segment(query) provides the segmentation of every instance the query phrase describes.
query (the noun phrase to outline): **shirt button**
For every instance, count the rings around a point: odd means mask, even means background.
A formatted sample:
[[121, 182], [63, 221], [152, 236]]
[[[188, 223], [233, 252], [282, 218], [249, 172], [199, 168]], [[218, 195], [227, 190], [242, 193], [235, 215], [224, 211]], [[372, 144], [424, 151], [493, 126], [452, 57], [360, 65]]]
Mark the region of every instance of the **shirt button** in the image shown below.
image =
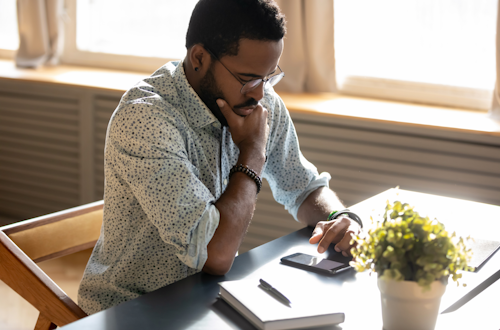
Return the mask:
[[224, 179], [223, 183], [225, 187], [227, 184], [227, 179]]

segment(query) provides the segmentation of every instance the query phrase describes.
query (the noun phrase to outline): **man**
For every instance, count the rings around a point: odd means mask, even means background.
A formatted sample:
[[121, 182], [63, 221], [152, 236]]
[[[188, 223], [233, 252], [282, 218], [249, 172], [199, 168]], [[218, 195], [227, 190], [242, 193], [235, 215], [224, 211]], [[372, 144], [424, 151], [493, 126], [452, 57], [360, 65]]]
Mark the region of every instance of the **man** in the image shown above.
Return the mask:
[[184, 61], [169, 63], [125, 93], [108, 126], [105, 154], [105, 206], [102, 232], [87, 266], [79, 291], [79, 303], [83, 310], [90, 314], [144, 294], [201, 271], [220, 276], [229, 271], [252, 217], [262, 177], [268, 181], [278, 202], [284, 205], [294, 218], [305, 224], [316, 227], [310, 242], [317, 245], [320, 254], [333, 242], [336, 250], [348, 255], [352, 233], [359, 233], [359, 223], [341, 215], [333, 221], [325, 221], [331, 212], [345, 208], [328, 186], [329, 174], [320, 174], [301, 154], [292, 121], [284, 104], [272, 88], [283, 76], [278, 64], [283, 48], [285, 21], [276, 4], [270, 0], [200, 0], [193, 12], [186, 37], [187, 54]]

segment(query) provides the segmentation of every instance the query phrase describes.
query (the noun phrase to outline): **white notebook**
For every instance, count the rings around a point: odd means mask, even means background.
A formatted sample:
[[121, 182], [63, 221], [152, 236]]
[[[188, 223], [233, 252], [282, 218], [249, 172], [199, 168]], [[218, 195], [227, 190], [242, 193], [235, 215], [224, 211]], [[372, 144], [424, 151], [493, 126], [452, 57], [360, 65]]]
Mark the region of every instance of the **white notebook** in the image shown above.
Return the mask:
[[306, 283], [302, 283], [295, 287], [283, 282], [270, 284], [290, 300], [292, 304], [285, 304], [261, 287], [258, 279], [249, 280], [229, 281], [219, 283], [220, 287], [220, 297], [235, 309], [259, 329], [270, 330], [289, 329], [308, 328], [329, 325], [333, 325], [344, 322], [345, 317], [344, 313], [337, 311], [332, 303], [333, 299], [324, 300], [324, 292], [313, 290]]

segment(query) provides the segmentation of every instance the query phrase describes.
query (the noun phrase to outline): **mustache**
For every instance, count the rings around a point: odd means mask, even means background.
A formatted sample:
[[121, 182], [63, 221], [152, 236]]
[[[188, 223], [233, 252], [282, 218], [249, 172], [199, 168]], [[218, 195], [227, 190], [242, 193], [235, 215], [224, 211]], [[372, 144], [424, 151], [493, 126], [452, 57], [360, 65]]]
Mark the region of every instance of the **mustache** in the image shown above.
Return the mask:
[[241, 104], [235, 105], [234, 108], [242, 108], [251, 106], [255, 106], [259, 104], [260, 103], [256, 100], [252, 98]]

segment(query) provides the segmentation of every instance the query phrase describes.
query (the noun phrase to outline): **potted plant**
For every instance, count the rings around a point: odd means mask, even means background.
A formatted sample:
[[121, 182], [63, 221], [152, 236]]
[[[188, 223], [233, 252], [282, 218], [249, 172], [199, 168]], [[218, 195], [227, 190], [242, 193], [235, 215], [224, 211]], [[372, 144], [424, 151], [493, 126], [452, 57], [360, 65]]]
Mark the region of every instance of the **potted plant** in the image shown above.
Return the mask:
[[352, 249], [353, 259], [351, 263], [357, 271], [369, 270], [378, 274], [378, 286], [381, 292], [382, 312], [384, 326], [385, 330], [410, 329], [434, 329], [439, 309], [440, 300], [445, 291], [449, 276], [456, 282], [462, 277], [461, 270], [469, 270], [467, 264], [470, 260], [472, 253], [466, 246], [464, 239], [446, 231], [444, 225], [435, 219], [420, 216], [410, 205], [397, 201], [393, 203], [388, 202], [384, 213], [378, 221], [372, 221], [373, 225], [364, 236], [357, 236], [353, 239], [356, 243]]

